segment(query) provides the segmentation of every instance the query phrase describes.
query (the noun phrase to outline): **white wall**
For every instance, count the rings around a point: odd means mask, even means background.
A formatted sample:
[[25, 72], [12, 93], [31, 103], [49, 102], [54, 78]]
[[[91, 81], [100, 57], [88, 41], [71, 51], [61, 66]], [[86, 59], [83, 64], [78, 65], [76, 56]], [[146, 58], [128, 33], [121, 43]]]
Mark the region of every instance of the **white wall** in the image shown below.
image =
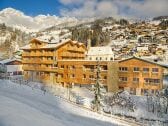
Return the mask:
[[7, 69], [7, 72], [22, 71], [23, 71], [22, 66], [23, 65], [6, 65]]
[[[114, 55], [93, 55], [95, 56], [88, 55], [87, 58], [87, 60], [93, 60], [93, 61], [97, 59], [95, 58], [99, 58], [96, 60], [100, 60], [100, 57], [102, 61], [112, 61], [114, 59]], [[112, 59], [111, 60], [111, 58], [112, 58]]]

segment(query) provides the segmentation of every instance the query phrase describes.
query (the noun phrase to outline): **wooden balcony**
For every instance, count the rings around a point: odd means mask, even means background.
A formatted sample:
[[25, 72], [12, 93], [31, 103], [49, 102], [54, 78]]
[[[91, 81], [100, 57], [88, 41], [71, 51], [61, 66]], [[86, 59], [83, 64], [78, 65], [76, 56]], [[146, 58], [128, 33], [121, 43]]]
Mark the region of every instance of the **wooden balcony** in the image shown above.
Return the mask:
[[27, 64], [53, 64], [55, 62], [53, 60], [49, 60], [45, 59], [46, 60], [38, 59], [31, 59], [29, 60], [22, 60], [22, 63]]
[[92, 74], [96, 73], [94, 69], [83, 69], [83, 73], [88, 74]]
[[23, 66], [23, 70], [32, 71], [37, 71], [50, 72], [57, 72], [57, 69], [56, 68], [46, 67], [32, 66]]
[[39, 53], [32, 53], [34, 52], [28, 53], [23, 52], [22, 55], [24, 57], [30, 57], [43, 56], [42, 51], [41, 53], [37, 52]]
[[41, 64], [42, 62], [42, 60], [40, 59], [31, 60], [33, 59], [29, 60], [22, 60], [22, 63], [27, 64]]
[[74, 58], [75, 57], [79, 57], [84, 58], [86, 56], [84, 54], [80, 54], [76, 53], [77, 54], [68, 52], [63, 52], [61, 56], [64, 57], [70, 57]]
[[54, 56], [54, 53], [52, 52], [43, 52], [45, 53], [41, 52], [32, 52], [28, 53], [24, 52], [22, 54], [23, 57], [31, 56], [30, 57], [43, 56]]
[[22, 56], [26, 57], [24, 56], [30, 56], [30, 53], [27, 53], [23, 52], [22, 55]]
[[42, 54], [44, 55], [42, 56], [54, 56], [54, 52], [46, 52]]
[[67, 49], [67, 50], [71, 52], [78, 52], [82, 53], [86, 51], [82, 48], [80, 49], [76, 47], [72, 47]]
[[41, 60], [41, 63], [44, 64], [53, 64], [55, 62], [53, 60], [49, 60], [45, 59], [46, 60]]

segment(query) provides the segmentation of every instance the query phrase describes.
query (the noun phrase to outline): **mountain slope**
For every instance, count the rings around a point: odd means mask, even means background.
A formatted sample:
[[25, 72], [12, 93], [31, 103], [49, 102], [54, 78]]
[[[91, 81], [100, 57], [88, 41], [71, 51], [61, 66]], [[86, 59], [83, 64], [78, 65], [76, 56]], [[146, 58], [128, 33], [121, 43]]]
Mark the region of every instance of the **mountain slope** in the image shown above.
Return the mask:
[[4, 23], [8, 26], [11, 26], [22, 30], [31, 32], [34, 31], [38, 31], [45, 28], [64, 23], [74, 23], [74, 24], [78, 22], [79, 21], [75, 18], [65, 17], [60, 17], [53, 15], [39, 15], [35, 17], [28, 16], [26, 15], [22, 12], [18, 10], [16, 10], [12, 8], [7, 8], [0, 11], [0, 23]]
[[28, 43], [28, 41], [33, 37], [31, 37], [32, 35], [30, 34], [17, 29], [16, 28], [8, 27], [4, 24], [0, 24], [0, 51], [1, 51], [0, 55], [0, 59], [3, 58], [1, 59], [12, 57], [13, 54], [12, 53], [20, 49], [18, 48]]

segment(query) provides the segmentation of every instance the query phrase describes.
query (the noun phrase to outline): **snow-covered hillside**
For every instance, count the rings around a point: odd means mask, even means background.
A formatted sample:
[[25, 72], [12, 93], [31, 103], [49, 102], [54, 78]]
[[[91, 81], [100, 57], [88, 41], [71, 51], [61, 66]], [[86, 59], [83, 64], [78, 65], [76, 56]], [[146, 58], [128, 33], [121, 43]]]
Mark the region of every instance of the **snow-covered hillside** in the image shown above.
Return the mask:
[[119, 122], [117, 122], [117, 120], [107, 117], [98, 114], [81, 108], [60, 99], [52, 95], [47, 93], [44, 95], [42, 91], [36, 89], [32, 90], [33, 89], [27, 86], [15, 84], [9, 81], [0, 80], [0, 126], [54, 126], [105, 126], [122, 125], [126, 125], [126, 124]]
[[71, 24], [75, 24], [79, 21], [75, 18], [71, 17], [60, 17], [53, 15], [40, 15], [33, 17], [25, 15], [24, 13], [18, 10], [16, 10], [12, 8], [7, 8], [0, 11], [0, 23], [4, 23], [8, 26], [11, 26], [19, 29], [25, 31], [33, 32], [34, 31], [38, 31], [42, 29], [50, 27], [55, 25], [64, 24], [68, 24], [73, 25]]

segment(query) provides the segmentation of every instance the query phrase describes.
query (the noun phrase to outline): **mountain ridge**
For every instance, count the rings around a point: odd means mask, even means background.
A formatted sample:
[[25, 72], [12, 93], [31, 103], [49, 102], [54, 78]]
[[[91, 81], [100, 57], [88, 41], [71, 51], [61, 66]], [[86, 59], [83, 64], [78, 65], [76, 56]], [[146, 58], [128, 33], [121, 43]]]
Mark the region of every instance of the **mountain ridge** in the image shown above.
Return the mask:
[[73, 22], [74, 24], [78, 22], [78, 19], [77, 19], [73, 17], [59, 17], [55, 15], [43, 15], [41, 14], [34, 17], [28, 16], [26, 15], [22, 12], [18, 10], [11, 8], [6, 8], [0, 11], [0, 23], [5, 23], [5, 25], [17, 28], [21, 30], [23, 30], [29, 32], [36, 32], [42, 29], [44, 29], [50, 27], [54, 25], [57, 25], [62, 23]]

